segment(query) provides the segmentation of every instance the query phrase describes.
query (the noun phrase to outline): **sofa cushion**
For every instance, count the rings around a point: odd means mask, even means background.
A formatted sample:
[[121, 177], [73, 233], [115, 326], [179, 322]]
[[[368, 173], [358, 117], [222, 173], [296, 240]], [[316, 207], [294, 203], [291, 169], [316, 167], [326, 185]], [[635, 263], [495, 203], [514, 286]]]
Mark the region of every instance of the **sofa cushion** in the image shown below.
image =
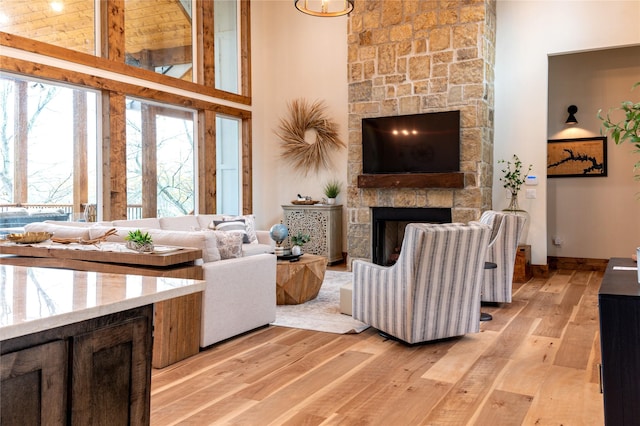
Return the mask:
[[196, 217], [198, 221], [199, 225], [199, 228], [203, 230], [209, 228], [210, 224], [214, 221], [220, 221], [224, 220], [224, 216], [219, 214], [197, 214]]
[[24, 228], [26, 232], [48, 232], [53, 233], [54, 236], [58, 238], [74, 238], [89, 239], [89, 228], [80, 226], [76, 227], [60, 225], [52, 223], [39, 222], [27, 223]]
[[160, 222], [158, 218], [142, 218], [144, 219], [122, 220], [115, 220], [111, 223], [115, 226], [135, 227], [140, 228], [148, 228], [161, 229]]
[[150, 228], [126, 227], [120, 227], [97, 225], [95, 225], [89, 228], [90, 239], [93, 239], [101, 237], [108, 231], [115, 228], [117, 233], [109, 236], [104, 240], [107, 242], [115, 242], [122, 243], [126, 241], [125, 238], [130, 231], [140, 230], [143, 232], [148, 232]]
[[198, 248], [202, 250], [202, 258], [204, 262], [213, 262], [221, 259], [218, 247], [216, 234], [210, 231], [176, 231], [156, 229], [149, 229], [148, 231], [155, 245], [162, 245], [178, 247], [185, 247]]
[[187, 231], [195, 231], [200, 229], [200, 225], [196, 217], [192, 215], [183, 215], [185, 216], [169, 217], [163, 217], [159, 218], [160, 225], [160, 229], [166, 230]]
[[213, 221], [211, 225], [214, 226], [214, 230], [219, 231], [238, 233], [238, 234], [242, 235], [242, 242], [245, 244], [249, 244], [249, 238], [247, 234], [245, 221], [242, 219], [237, 220], [221, 221]]
[[[235, 216], [231, 216], [225, 215], [223, 218], [224, 221], [236, 221], [243, 220], [246, 226], [246, 231], [248, 238], [248, 243], [253, 244], [258, 244], [258, 239], [256, 233], [255, 223], [255, 219], [254, 215], [250, 214], [249, 215]], [[215, 224], [211, 223], [209, 226], [210, 228], [215, 229]]]
[[217, 241], [217, 247], [219, 251], [221, 259], [228, 259], [242, 257], [243, 253], [242, 249], [243, 245], [243, 237], [241, 233], [219, 231], [208, 232], [214, 234]]
[[243, 252], [243, 256], [251, 256], [261, 254], [274, 254], [274, 249], [271, 245], [261, 244], [243, 244], [242, 248]]

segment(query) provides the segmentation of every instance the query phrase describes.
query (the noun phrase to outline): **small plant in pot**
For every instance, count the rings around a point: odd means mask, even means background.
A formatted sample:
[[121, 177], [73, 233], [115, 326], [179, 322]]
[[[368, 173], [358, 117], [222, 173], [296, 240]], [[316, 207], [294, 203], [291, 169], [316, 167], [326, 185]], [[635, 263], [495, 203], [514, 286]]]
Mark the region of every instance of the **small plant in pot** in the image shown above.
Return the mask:
[[299, 232], [297, 234], [290, 237], [292, 245], [291, 254], [295, 256], [302, 254], [302, 246], [306, 243], [310, 241], [310, 236], [306, 234], [301, 234], [303, 233]]
[[126, 243], [126, 247], [133, 250], [140, 252], [153, 252], [154, 248], [153, 242], [151, 236], [146, 232], [144, 233], [138, 229], [134, 231], [129, 231], [127, 236], [125, 237]]
[[341, 182], [337, 180], [333, 180], [326, 183], [324, 187], [324, 193], [327, 198], [327, 204], [334, 204], [337, 197], [341, 191]]

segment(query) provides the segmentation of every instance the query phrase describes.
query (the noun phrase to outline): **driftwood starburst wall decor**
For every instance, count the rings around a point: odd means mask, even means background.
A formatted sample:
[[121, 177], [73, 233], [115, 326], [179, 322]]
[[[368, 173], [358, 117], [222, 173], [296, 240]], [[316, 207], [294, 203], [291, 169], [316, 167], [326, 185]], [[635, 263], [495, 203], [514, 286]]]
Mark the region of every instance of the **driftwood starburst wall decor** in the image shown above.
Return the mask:
[[[281, 156], [291, 164], [296, 170], [306, 174], [310, 171], [318, 172], [320, 168], [331, 168], [331, 162], [330, 155], [332, 151], [337, 150], [346, 146], [340, 139], [338, 135], [338, 126], [334, 121], [327, 117], [325, 113], [326, 107], [323, 101], [317, 101], [312, 104], [303, 99], [296, 99], [288, 104], [289, 116], [281, 119], [276, 135], [281, 139]], [[315, 141], [306, 141], [305, 136], [309, 130], [315, 132]]]

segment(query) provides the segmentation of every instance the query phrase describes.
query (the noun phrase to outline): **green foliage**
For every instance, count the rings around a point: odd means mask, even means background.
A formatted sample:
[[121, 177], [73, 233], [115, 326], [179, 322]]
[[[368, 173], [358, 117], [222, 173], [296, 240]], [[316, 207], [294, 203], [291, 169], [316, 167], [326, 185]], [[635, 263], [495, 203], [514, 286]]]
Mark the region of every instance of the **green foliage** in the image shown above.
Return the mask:
[[[602, 114], [602, 110], [598, 110], [598, 117], [602, 122], [602, 127], [601, 132], [605, 135], [609, 135], [614, 141], [618, 145], [626, 141], [632, 144], [635, 148], [632, 152], [640, 154], [640, 102], [633, 103], [632, 101], [623, 101], [619, 108], [611, 108], [607, 113], [605, 118]], [[625, 118], [618, 122], [613, 122], [610, 115], [612, 111], [622, 111]], [[640, 170], [640, 160], [634, 164], [634, 171]], [[640, 86], [640, 82], [636, 82], [632, 88], [632, 92], [636, 87]], [[640, 173], [634, 177], [640, 181]]]
[[500, 179], [503, 183], [503, 187], [508, 189], [513, 194], [517, 194], [524, 183], [529, 173], [532, 169], [532, 165], [529, 165], [527, 172], [522, 176], [522, 163], [518, 156], [514, 154], [513, 157], [513, 162], [502, 160], [497, 161], [500, 163], [506, 163], [506, 168], [501, 170], [504, 175]]
[[329, 198], [336, 198], [339, 194], [341, 191], [341, 182], [337, 180], [334, 180], [327, 182], [324, 187], [324, 194]]
[[310, 236], [306, 234], [303, 234], [299, 231], [297, 235], [292, 235], [290, 238], [293, 245], [297, 245], [301, 247], [306, 243], [310, 241]]
[[148, 244], [152, 244], [152, 239], [148, 232], [142, 233], [140, 229], [133, 231], [129, 231], [127, 237], [126, 235], [125, 240], [133, 242], [139, 244], [143, 245]]

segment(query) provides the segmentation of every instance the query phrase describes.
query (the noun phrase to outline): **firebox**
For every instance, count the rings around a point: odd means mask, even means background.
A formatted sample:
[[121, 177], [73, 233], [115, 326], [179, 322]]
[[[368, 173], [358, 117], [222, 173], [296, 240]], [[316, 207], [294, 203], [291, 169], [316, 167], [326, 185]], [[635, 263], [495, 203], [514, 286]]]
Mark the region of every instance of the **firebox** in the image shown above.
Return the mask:
[[406, 208], [384, 207], [371, 207], [372, 227], [372, 262], [379, 265], [388, 266], [394, 264], [400, 253], [406, 225], [410, 223], [450, 223], [452, 219], [451, 209], [447, 208]]

